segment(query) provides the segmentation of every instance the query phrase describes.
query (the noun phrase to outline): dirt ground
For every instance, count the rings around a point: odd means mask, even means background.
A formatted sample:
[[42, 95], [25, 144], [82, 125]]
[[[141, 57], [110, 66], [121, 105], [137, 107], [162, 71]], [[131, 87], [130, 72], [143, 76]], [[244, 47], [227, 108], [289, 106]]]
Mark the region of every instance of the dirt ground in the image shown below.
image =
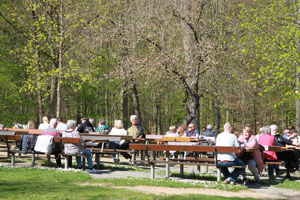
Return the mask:
[[[245, 191], [233, 192], [214, 189], [186, 188], [178, 188], [160, 187], [148, 186], [124, 187], [114, 186], [102, 184], [93, 184], [93, 186], [97, 186], [114, 188], [131, 190], [136, 192], [140, 192], [149, 194], [166, 195], [187, 195], [191, 194], [210, 195], [226, 197], [234, 197], [249, 198], [272, 199], [279, 199], [300, 200], [300, 192], [296, 192], [291, 190], [281, 189], [270, 187], [256, 189], [252, 189]], [[87, 183], [83, 185], [88, 185]]]

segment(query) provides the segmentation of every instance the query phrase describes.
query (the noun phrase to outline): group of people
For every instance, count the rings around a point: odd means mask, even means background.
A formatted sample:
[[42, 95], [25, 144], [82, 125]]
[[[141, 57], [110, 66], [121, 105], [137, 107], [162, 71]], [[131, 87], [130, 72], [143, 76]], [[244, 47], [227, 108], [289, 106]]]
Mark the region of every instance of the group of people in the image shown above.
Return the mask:
[[[78, 127], [75, 120], [68, 120], [66, 124], [63, 123], [61, 118], [52, 118], [48, 124], [48, 117], [43, 117], [42, 120], [43, 122], [39, 125], [39, 129], [43, 129], [42, 135], [51, 135], [55, 137], [60, 137], [60, 131], [65, 131], [62, 133], [62, 137], [67, 137], [80, 138], [80, 133], [84, 133], [97, 132], [103, 135], [107, 134], [110, 135], [128, 135], [133, 137], [134, 141], [138, 141], [144, 137], [143, 131], [142, 127], [138, 124], [138, 120], [136, 115], [131, 115], [130, 117], [131, 127], [127, 130], [123, 129], [123, 124], [121, 120], [114, 120], [114, 127], [109, 131], [108, 127], [105, 125], [105, 121], [101, 119], [99, 122], [98, 127], [94, 127], [93, 120], [86, 117], [81, 118], [81, 123]], [[77, 144], [65, 144], [65, 153], [69, 155], [76, 155], [80, 153], [87, 157], [89, 172], [93, 173], [96, 169], [93, 169], [92, 158], [91, 152], [86, 149], [83, 149], [81, 145]], [[119, 142], [110, 142], [108, 145], [109, 148], [122, 149], [129, 149], [129, 142], [122, 140]], [[60, 150], [59, 146], [54, 146], [53, 152], [55, 155], [56, 162], [58, 167], [61, 167], [61, 163]], [[76, 160], [77, 164], [77, 168], [82, 168], [81, 163], [81, 157], [77, 155]], [[127, 159], [130, 159], [132, 156], [125, 152], [120, 153]], [[72, 166], [72, 157], [69, 157], [68, 166]], [[118, 162], [117, 157], [114, 155], [115, 162]]]
[[[237, 154], [233, 153], [217, 153], [217, 164], [224, 176], [224, 183], [231, 184], [235, 184], [239, 175], [245, 185], [249, 182], [245, 175], [245, 168], [235, 168], [231, 173], [227, 168], [231, 166], [243, 166], [247, 165], [254, 178], [255, 184], [260, 184], [260, 174], [265, 168], [265, 162], [272, 162], [280, 160], [285, 162], [286, 174], [285, 178], [292, 179], [290, 174], [298, 169], [298, 165], [300, 154], [300, 150], [285, 150], [277, 152], [265, 150], [263, 146], [285, 146], [287, 145], [300, 146], [300, 138], [295, 128], [284, 130], [283, 135], [277, 133], [278, 129], [277, 125], [265, 126], [261, 128], [258, 135], [253, 135], [249, 127], [244, 128], [242, 134], [238, 137], [232, 133], [232, 124], [228, 122], [224, 124], [224, 131], [217, 135], [212, 129], [212, 125], [208, 124], [200, 134], [192, 122], [187, 126], [187, 130], [181, 130], [181, 125], [177, 128], [173, 125], [169, 127], [169, 131], [166, 132], [165, 136], [170, 137], [187, 137], [208, 140], [217, 146], [229, 146], [241, 148], [241, 153]], [[115, 120], [113, 128], [109, 131], [104, 120], [99, 120], [97, 128], [93, 124], [93, 120], [83, 117], [81, 123], [78, 127], [75, 120], [68, 120], [66, 124], [62, 122], [62, 118], [52, 118], [49, 123], [47, 116], [42, 118], [43, 122], [39, 125], [39, 129], [43, 129], [42, 135], [51, 135], [55, 137], [67, 137], [80, 138], [80, 133], [98, 132], [100, 134], [132, 136], [135, 142], [139, 141], [145, 136], [141, 127], [135, 114], [130, 116], [131, 127], [127, 130], [123, 129], [123, 124], [121, 120]], [[82, 153], [87, 157], [89, 172], [94, 172], [91, 152], [86, 149], [83, 149], [81, 145], [77, 144], [65, 144], [65, 151], [70, 155], [77, 155], [78, 152]], [[119, 142], [110, 142], [107, 148], [122, 149], [129, 149], [129, 141], [122, 140]], [[274, 164], [268, 164], [268, 174], [270, 178], [274, 178], [274, 169], [277, 175], [283, 174], [278, 165]], [[53, 149], [58, 167], [61, 167], [60, 146], [57, 144]], [[82, 168], [81, 157], [76, 156], [77, 168]], [[34, 123], [30, 120], [26, 127], [30, 129], [34, 128]], [[120, 153], [127, 159], [131, 159], [131, 155], [125, 152]], [[72, 161], [71, 156], [67, 164], [71, 167]], [[117, 157], [114, 155], [115, 162], [118, 162]], [[4, 129], [4, 125], [0, 125], [0, 129]], [[251, 148], [253, 151], [246, 151]], [[63, 131], [62, 135], [59, 131]]]
[[260, 179], [260, 173], [264, 170], [265, 166], [264, 163], [269, 161], [268, 168], [268, 174], [270, 178], [274, 178], [274, 168], [277, 175], [281, 175], [282, 173], [277, 164], [272, 164], [272, 160], [274, 162], [279, 160], [285, 162], [286, 174], [285, 178], [292, 180], [290, 173], [298, 170], [298, 165], [299, 157], [294, 150], [285, 150], [277, 152], [265, 150], [263, 146], [280, 146], [291, 145], [298, 146], [298, 142], [295, 141], [296, 136], [291, 136], [286, 134], [292, 133], [296, 135], [297, 130], [287, 130], [285, 135], [283, 136], [277, 133], [278, 127], [275, 125], [265, 126], [260, 129], [260, 134], [256, 135], [256, 136], [251, 133], [251, 129], [249, 127], [245, 127], [242, 134], [237, 138], [232, 132], [232, 126], [229, 122], [224, 125], [224, 132], [219, 134], [216, 139], [216, 146], [230, 146], [243, 147], [245, 150], [250, 149], [254, 149], [254, 151], [248, 152], [242, 152], [238, 155], [231, 153], [218, 153], [217, 162], [225, 178], [224, 183], [235, 184], [238, 177], [241, 176], [243, 183], [246, 185], [248, 181], [245, 176], [245, 169], [241, 168], [236, 168], [231, 172], [228, 171], [228, 167], [233, 166], [243, 166], [248, 165], [249, 170], [254, 176], [255, 183], [259, 185]]
[[[298, 170], [298, 163], [300, 156], [300, 150], [286, 150], [278, 152], [270, 151], [264, 149], [264, 146], [284, 146], [288, 145], [299, 146], [300, 142], [300, 138], [295, 128], [284, 130], [283, 135], [277, 133], [278, 127], [275, 125], [261, 127], [259, 135], [254, 135], [249, 127], [245, 127], [241, 135], [237, 137], [236, 135], [232, 133], [232, 125], [228, 121], [224, 126], [224, 131], [217, 135], [214, 133], [210, 124], [207, 125], [206, 129], [203, 129], [200, 134], [193, 123], [189, 124], [184, 132], [180, 130], [181, 127], [170, 126], [168, 132], [166, 132], [165, 136], [170, 137], [188, 137], [208, 140], [218, 146], [227, 146], [240, 147], [242, 151], [238, 154], [232, 153], [217, 153], [217, 164], [220, 168], [225, 180], [224, 183], [235, 184], [239, 176], [244, 184], [248, 185], [248, 180], [245, 175], [245, 168], [236, 168], [231, 172], [229, 172], [228, 167], [233, 166], [248, 166], [249, 171], [253, 174], [255, 184], [260, 184], [260, 175], [265, 168], [265, 163], [268, 162], [268, 174], [270, 178], [274, 178], [274, 170], [278, 176], [284, 174], [277, 164], [273, 164], [271, 163], [279, 160], [285, 162], [286, 174], [285, 178], [292, 180], [290, 173]], [[249, 148], [253, 151], [248, 152]], [[217, 138], [214, 140], [210, 138]]]

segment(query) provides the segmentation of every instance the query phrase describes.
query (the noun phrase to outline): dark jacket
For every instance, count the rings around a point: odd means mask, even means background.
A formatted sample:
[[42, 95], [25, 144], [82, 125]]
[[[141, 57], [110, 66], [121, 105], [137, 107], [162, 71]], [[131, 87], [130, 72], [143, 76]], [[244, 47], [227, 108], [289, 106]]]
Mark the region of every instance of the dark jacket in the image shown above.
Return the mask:
[[288, 139], [278, 134], [277, 133], [274, 137], [274, 145], [277, 146], [285, 146], [286, 144], [291, 145], [292, 145], [293, 141], [290, 139]]
[[77, 131], [80, 133], [84, 133], [95, 132], [95, 130], [92, 124], [87, 120], [88, 121], [86, 121], [77, 128]]
[[201, 133], [202, 136], [209, 137], [216, 137], [216, 134], [210, 129], [208, 129], [202, 132]]
[[34, 149], [37, 139], [37, 135], [22, 135], [20, 139], [20, 149], [24, 155], [25, 154], [28, 153], [28, 148], [30, 148], [33, 152], [34, 150]]

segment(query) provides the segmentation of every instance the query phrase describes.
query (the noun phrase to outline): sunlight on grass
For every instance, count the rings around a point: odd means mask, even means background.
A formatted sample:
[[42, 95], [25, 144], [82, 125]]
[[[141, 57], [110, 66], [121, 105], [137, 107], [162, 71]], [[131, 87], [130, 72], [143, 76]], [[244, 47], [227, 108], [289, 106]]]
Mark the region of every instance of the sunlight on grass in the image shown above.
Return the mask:
[[106, 184], [122, 185], [127, 186], [144, 185], [148, 182], [151, 185], [170, 187], [179, 187], [190, 188], [199, 186], [191, 184], [176, 182], [168, 180], [149, 181], [149, 179], [136, 179], [132, 178], [126, 179], [118, 179], [114, 180], [110, 179], [98, 180], [92, 180], [91, 176], [87, 173], [79, 171], [79, 172], [50, 169], [22, 168], [10, 168], [0, 167], [0, 199], [15, 199], [28, 200], [53, 199], [57, 200], [62, 199], [167, 199], [204, 199], [209, 200], [240, 199], [242, 198], [229, 198], [204, 195], [173, 195], [165, 196], [150, 194], [145, 194], [141, 192], [135, 192], [125, 189], [117, 189], [112, 187], [96, 186], [88, 185], [97, 182], [102, 182]]
[[224, 185], [216, 182], [203, 182], [199, 183], [193, 182], [188, 182], [184, 180], [174, 181], [175, 180], [165, 179], [156, 179], [152, 181], [146, 178], [135, 178], [129, 177], [131, 178], [121, 179], [123, 178], [117, 179], [100, 179], [94, 180], [91, 182], [98, 183], [102, 183], [114, 185], [119, 186], [139, 186], [137, 185], [154, 186], [166, 187], [177, 188], [204, 188], [217, 189], [237, 192], [242, 190], [246, 190], [247, 189], [245, 186], [241, 185], [227, 185], [229, 184]]

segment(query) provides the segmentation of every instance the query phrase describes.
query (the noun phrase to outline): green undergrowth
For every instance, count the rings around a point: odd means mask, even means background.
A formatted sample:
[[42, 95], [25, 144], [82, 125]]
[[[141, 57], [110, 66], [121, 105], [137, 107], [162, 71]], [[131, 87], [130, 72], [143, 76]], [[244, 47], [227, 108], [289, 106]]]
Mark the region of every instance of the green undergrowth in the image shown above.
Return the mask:
[[216, 189], [236, 192], [248, 189], [244, 186], [239, 184], [235, 185], [222, 184], [215, 181], [213, 182], [206, 181], [200, 182], [187, 181], [183, 179], [178, 181], [169, 179], [160, 179], [150, 180], [147, 178], [138, 178], [128, 177], [130, 178], [122, 179], [124, 178], [116, 179], [96, 179], [91, 182], [98, 183], [102, 183], [114, 185], [119, 186], [136, 186], [140, 185], [149, 186], [166, 187], [175, 188], [203, 188]]
[[[52, 169], [22, 168], [12, 168], [0, 167], [0, 199], [13, 199], [28, 200], [53, 199], [57, 200], [62, 199], [94, 199], [160, 199], [164, 200], [187, 199], [222, 200], [237, 199], [238, 200], [243, 198], [228, 198], [216, 196], [202, 195], [173, 195], [165, 196], [150, 194], [145, 194], [141, 192], [134, 192], [130, 190], [94, 185], [90, 185], [95, 182], [88, 173], [79, 171], [77, 172]], [[131, 178], [127, 179], [117, 179], [115, 183], [110, 179], [101, 180], [103, 182], [118, 185], [145, 185], [146, 182], [152, 182], [152, 184], [160, 186], [173, 186], [178, 185], [175, 187], [196, 187], [191, 184], [175, 182], [164, 180], [150, 181], [147, 179], [134, 179]], [[97, 182], [101, 182], [98, 179]]]

